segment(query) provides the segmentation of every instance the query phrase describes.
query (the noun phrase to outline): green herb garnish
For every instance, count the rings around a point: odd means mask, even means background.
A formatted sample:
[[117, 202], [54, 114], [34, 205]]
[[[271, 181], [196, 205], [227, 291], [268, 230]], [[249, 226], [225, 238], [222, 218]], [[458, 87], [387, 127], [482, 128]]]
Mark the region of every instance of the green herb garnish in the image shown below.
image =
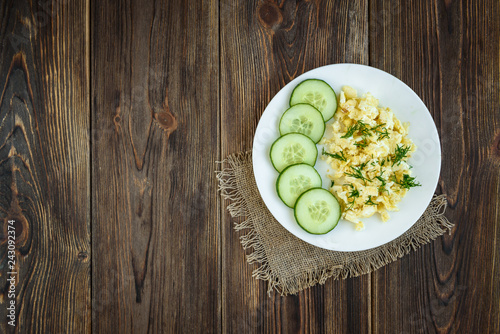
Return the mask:
[[382, 128], [385, 130], [383, 131], [378, 131], [377, 134], [379, 134], [378, 138], [376, 139], [380, 140], [386, 138], [390, 138], [389, 135], [389, 134], [386, 128]]
[[370, 129], [373, 131], [377, 132], [378, 128], [379, 128], [385, 125], [385, 123], [381, 123], [383, 124], [380, 124]]
[[343, 151], [341, 151], [338, 153], [333, 154], [325, 151], [324, 147], [322, 153], [322, 154], [333, 158], [336, 159], [343, 161], [347, 161], [346, 157], [344, 155]]
[[389, 191], [385, 188], [386, 187], [382, 185], [380, 186], [379, 186], [378, 190], [381, 195], [383, 192], [387, 192], [389, 195]]
[[360, 120], [357, 121], [358, 129], [361, 133], [362, 136], [366, 137], [371, 136], [370, 130], [367, 125], [366, 123], [365, 123]]
[[360, 195], [358, 190], [356, 189], [355, 189], [351, 191], [348, 196], [349, 198], [353, 197], [356, 198], [360, 196], [358, 195]]
[[386, 125], [383, 123], [371, 128], [371, 131], [374, 131], [378, 136], [377, 140], [380, 140], [385, 138], [389, 138], [389, 134], [387, 128], [382, 126]]
[[371, 198], [371, 195], [369, 195], [368, 199], [365, 203], [365, 204], [370, 205], [377, 205], [377, 203], [374, 203]]
[[363, 176], [362, 171], [365, 166], [366, 166], [367, 162], [366, 162], [357, 167], [350, 166], [353, 172], [351, 173], [345, 173], [346, 175], [362, 180], [366, 186], [366, 181], [372, 181]]
[[[352, 137], [358, 130], [364, 138], [371, 136], [374, 133], [378, 134], [378, 140], [385, 138], [389, 138], [389, 134], [387, 128], [383, 127], [386, 123], [383, 123], [369, 129], [368, 124], [367, 124], [360, 120], [358, 120], [356, 124], [348, 127], [346, 134], [340, 138], [347, 138]], [[365, 147], [366, 145], [362, 146], [360, 145], [356, 145], [361, 147]]]
[[374, 177], [379, 180], [382, 184], [382, 186], [385, 186], [386, 184], [385, 180], [381, 177], [381, 175], [379, 176]]
[[422, 185], [419, 182], [415, 182], [415, 177], [411, 177], [411, 176], [407, 174], [403, 174], [403, 178], [399, 181], [397, 179], [396, 175], [393, 175], [393, 181], [400, 186], [405, 189], [409, 189], [413, 187], [420, 186]]
[[367, 137], [363, 137], [363, 140], [354, 144], [356, 146], [363, 148], [367, 146], [368, 146], [368, 144], [366, 138]]
[[407, 157], [407, 155], [411, 148], [411, 145], [406, 146], [402, 145], [400, 147], [399, 143], [396, 147], [393, 159], [392, 160], [392, 165], [393, 167], [396, 163], [397, 164], [399, 165], [403, 160], [403, 159]]
[[377, 179], [381, 182], [381, 184], [378, 189], [379, 193], [387, 192], [388, 194], [388, 190], [386, 189], [385, 188], [386, 182], [382, 177], [383, 173], [382, 171], [380, 175], [375, 177]]
[[359, 197], [359, 195], [360, 195], [358, 190], [354, 189], [354, 186], [351, 185], [353, 184], [349, 184], [353, 189], [350, 193], [349, 192], [348, 198], [352, 198], [352, 201], [348, 202], [350, 204], [349, 207], [346, 208], [346, 210], [350, 210], [354, 205], [355, 203], [355, 199]]
[[357, 123], [349, 127], [348, 128], [346, 133], [343, 137], [342, 135], [341, 138], [348, 138], [352, 136], [358, 129], [358, 125]]

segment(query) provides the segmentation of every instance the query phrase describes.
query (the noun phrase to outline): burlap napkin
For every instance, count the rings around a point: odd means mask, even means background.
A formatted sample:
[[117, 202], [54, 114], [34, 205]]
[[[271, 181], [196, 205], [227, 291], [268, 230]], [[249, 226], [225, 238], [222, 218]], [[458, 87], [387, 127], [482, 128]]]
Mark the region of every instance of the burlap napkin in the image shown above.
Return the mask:
[[322, 249], [309, 244], [291, 234], [276, 221], [265, 205], [258, 191], [254, 178], [250, 151], [229, 156], [222, 163], [222, 170], [217, 173], [220, 193], [231, 203], [227, 207], [232, 217], [246, 217], [245, 221], [234, 226], [237, 231], [246, 230], [240, 240], [244, 249], [252, 248], [253, 252], [247, 255], [247, 262], [258, 263], [259, 267], [253, 271], [253, 277], [268, 281], [268, 294], [274, 289], [283, 295], [293, 294], [317, 284], [322, 284], [330, 277], [335, 279], [353, 277], [368, 273], [396, 260], [450, 230], [453, 226], [444, 215], [447, 203], [444, 195], [434, 197], [429, 206], [422, 216], [406, 233], [389, 243], [370, 250], [355, 252], [341, 252]]

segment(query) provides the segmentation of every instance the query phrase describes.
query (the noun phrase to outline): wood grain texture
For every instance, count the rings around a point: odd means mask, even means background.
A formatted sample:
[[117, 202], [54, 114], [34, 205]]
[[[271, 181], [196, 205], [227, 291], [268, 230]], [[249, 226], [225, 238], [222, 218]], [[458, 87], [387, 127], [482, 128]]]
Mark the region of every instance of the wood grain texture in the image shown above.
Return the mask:
[[[500, 333], [500, 71], [500, 3], [496, 0], [468, 1], [369, 0], [268, 0], [140, 1], [5, 0], [0, 2], [0, 320], [0, 333], [161, 333], [165, 332], [280, 333]], [[244, 232], [235, 232], [224, 201], [220, 201], [215, 178], [216, 163], [229, 154], [251, 149], [256, 125], [269, 100], [290, 80], [315, 67], [340, 62], [368, 64], [393, 74], [413, 88], [429, 108], [441, 136], [442, 168], [437, 193], [446, 193], [449, 203], [446, 215], [456, 226], [450, 233], [369, 275], [338, 281], [331, 280], [292, 296], [267, 295], [267, 284], [251, 277], [256, 265], [248, 265], [239, 238]], [[10, 270], [18, 272], [16, 288], [16, 327], [6, 322]], [[16, 244], [14, 269], [9, 268], [8, 221], [15, 220]]]
[[[260, 116], [271, 99], [284, 85], [302, 73], [315, 67], [338, 62], [368, 63], [368, 28], [367, 23], [368, 5], [366, 1], [220, 1], [221, 71], [221, 151], [223, 156], [252, 148], [253, 135]], [[317, 286], [293, 296], [281, 297], [275, 294], [268, 298], [266, 282], [251, 279], [252, 270], [258, 265], [247, 265], [239, 240], [240, 235], [233, 230], [233, 221], [223, 207], [222, 218], [222, 309], [223, 333], [262, 332], [268, 333], [281, 332], [333, 333], [338, 332], [366, 333], [370, 331], [370, 321], [360, 321], [360, 317], [370, 317], [370, 276], [344, 281], [329, 281], [323, 286]]]
[[[0, 333], [81, 333], [90, 331], [90, 260], [89, 137], [88, 68], [86, 64], [86, 2], [34, 1], [1, 1], [0, 11], [0, 231]], [[17, 272], [15, 290], [16, 315], [15, 326], [8, 324], [7, 307], [10, 303], [8, 272]], [[8, 220], [15, 220], [15, 260], [8, 256]]]
[[218, 148], [218, 6], [216, 1], [110, 1], [93, 1], [92, 12], [92, 123], [93, 128], [92, 155], [92, 243], [95, 256], [93, 263], [93, 330], [98, 333], [216, 332], [220, 327], [220, 244], [219, 205], [215, 181], [215, 161], [220, 159]]
[[383, 69], [400, 78], [415, 90], [429, 108], [440, 133], [442, 152], [442, 170], [437, 192], [447, 194], [449, 206], [446, 216], [456, 225], [453, 232], [373, 274], [373, 332], [378, 333], [401, 332], [405, 333], [454, 332], [498, 333], [500, 324], [499, 242], [499, 162], [498, 145], [500, 113], [499, 90], [499, 1], [438, 1], [432, 2], [410, 1], [372, 1], [370, 7], [370, 65]]

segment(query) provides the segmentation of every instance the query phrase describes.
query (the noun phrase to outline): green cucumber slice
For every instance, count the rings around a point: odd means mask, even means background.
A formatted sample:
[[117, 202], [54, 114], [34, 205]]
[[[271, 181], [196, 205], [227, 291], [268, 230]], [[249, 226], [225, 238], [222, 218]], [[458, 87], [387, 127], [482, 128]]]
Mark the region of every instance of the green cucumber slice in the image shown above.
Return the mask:
[[322, 183], [322, 180], [319, 174], [314, 167], [306, 164], [296, 164], [286, 167], [280, 174], [276, 183], [276, 187], [278, 195], [283, 202], [289, 207], [293, 208], [298, 197], [307, 190], [314, 188], [321, 187]]
[[296, 133], [291, 133], [279, 137], [272, 145], [270, 151], [270, 158], [273, 165], [278, 172], [280, 172], [285, 168], [291, 165], [301, 163], [305, 163], [309, 165], [314, 166], [316, 162], [318, 151], [315, 143], [308, 137], [302, 134]]
[[281, 135], [289, 133], [301, 133], [309, 137], [316, 143], [320, 141], [325, 131], [325, 123], [322, 114], [314, 107], [309, 104], [300, 103], [291, 107], [284, 112], [279, 123], [279, 130]]
[[337, 226], [339, 220], [341, 215], [341, 208], [335, 196], [327, 190], [322, 188], [313, 188], [304, 192], [297, 200], [294, 209], [295, 218], [298, 224], [306, 231], [312, 234], [326, 234]]
[[334, 91], [325, 81], [317, 79], [307, 79], [298, 84], [293, 91], [290, 98], [290, 106], [293, 106], [299, 103], [307, 103], [312, 105], [322, 113], [325, 122], [331, 119], [334, 115], [337, 109], [337, 98]]

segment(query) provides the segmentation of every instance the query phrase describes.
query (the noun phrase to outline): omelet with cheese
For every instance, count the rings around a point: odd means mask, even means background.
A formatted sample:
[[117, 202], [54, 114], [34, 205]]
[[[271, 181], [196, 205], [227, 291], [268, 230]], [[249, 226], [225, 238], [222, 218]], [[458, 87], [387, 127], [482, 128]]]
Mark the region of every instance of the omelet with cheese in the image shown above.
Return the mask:
[[409, 124], [402, 124], [389, 108], [380, 106], [378, 100], [370, 92], [358, 98], [357, 91], [353, 88], [345, 85], [339, 95], [338, 109], [330, 126], [332, 131], [326, 131], [329, 135], [324, 137], [321, 142], [323, 146], [322, 156], [332, 168], [328, 176], [332, 181], [331, 191], [337, 198], [343, 209], [342, 218], [355, 224], [356, 230], [362, 230], [364, 226], [361, 219], [366, 218], [378, 213], [384, 222], [389, 220], [389, 211], [398, 211], [397, 205], [412, 187], [420, 185], [412, 175], [410, 166], [407, 161], [416, 148], [415, 144], [407, 137]]

